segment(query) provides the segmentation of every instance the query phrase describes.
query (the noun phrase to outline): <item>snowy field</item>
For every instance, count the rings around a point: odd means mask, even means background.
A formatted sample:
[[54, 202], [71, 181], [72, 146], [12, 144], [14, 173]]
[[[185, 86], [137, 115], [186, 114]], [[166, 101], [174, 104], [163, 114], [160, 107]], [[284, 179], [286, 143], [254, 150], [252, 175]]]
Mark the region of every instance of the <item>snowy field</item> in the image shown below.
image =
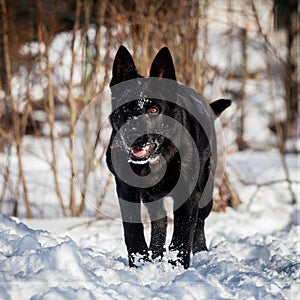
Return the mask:
[[[167, 262], [148, 263], [137, 269], [130, 269], [127, 265], [127, 257], [123, 237], [122, 225], [119, 219], [108, 219], [96, 220], [92, 218], [47, 219], [17, 220], [0, 214], [0, 299], [147, 299], [296, 299], [300, 292], [300, 244], [299, 237], [300, 231], [299, 210], [291, 202], [285, 182], [263, 186], [256, 194], [254, 185], [243, 186], [236, 181], [235, 185], [244, 202], [235, 210], [228, 208], [225, 213], [213, 213], [208, 217], [206, 229], [209, 251], [195, 255], [192, 259], [191, 267], [186, 271], [181, 267], [172, 268]], [[279, 158], [276, 153], [246, 152], [230, 156], [228, 169], [239, 169], [240, 175], [247, 174], [247, 181], [261, 183], [283, 179]], [[292, 178], [296, 179], [299, 161], [295, 155], [289, 155], [288, 160]], [[299, 195], [299, 185], [294, 185], [295, 190]], [[146, 231], [149, 237], [149, 227], [146, 223]], [[171, 229], [167, 236], [170, 240]]]

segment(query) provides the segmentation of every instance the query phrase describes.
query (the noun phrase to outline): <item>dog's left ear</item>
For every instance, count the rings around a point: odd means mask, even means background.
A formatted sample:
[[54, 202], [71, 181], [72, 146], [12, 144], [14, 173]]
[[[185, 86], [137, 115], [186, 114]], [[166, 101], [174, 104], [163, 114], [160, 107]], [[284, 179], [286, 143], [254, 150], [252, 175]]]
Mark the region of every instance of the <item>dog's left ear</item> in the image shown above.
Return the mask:
[[137, 72], [135, 64], [133, 59], [127, 48], [122, 45], [121, 45], [118, 50], [115, 57], [113, 65], [112, 75], [112, 79], [110, 83], [110, 87], [121, 82], [132, 79], [140, 77]]
[[167, 47], [163, 47], [157, 54], [154, 59], [151, 66], [150, 73], [150, 77], [154, 77], [171, 79], [176, 81], [175, 69], [170, 51]]
[[231, 100], [227, 99], [219, 99], [210, 104], [211, 109], [213, 110], [217, 118], [226, 108], [228, 108], [231, 104]]

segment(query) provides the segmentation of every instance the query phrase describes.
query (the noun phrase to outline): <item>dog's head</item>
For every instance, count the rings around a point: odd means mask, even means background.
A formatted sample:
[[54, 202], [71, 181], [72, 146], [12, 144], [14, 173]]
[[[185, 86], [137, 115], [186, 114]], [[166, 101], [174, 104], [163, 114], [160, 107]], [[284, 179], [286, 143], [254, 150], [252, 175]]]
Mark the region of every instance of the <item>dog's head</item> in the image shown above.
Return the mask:
[[[128, 97], [128, 93], [136, 88], [135, 85], [128, 89], [117, 92], [116, 95], [112, 95], [112, 107], [113, 111], [110, 116], [111, 124], [113, 128], [113, 134], [118, 133], [120, 139], [116, 139], [111, 147], [117, 147], [128, 153], [128, 161], [135, 164], [156, 163], [164, 150], [171, 151], [163, 148], [170, 144], [170, 140], [164, 136], [167, 131], [172, 137], [172, 130], [176, 136], [175, 128], [171, 128], [163, 120], [164, 116], [175, 117], [180, 122], [180, 115], [178, 115], [178, 108], [175, 103], [162, 100], [164, 97], [157, 99], [146, 97], [149, 86], [143, 85], [144, 81], [141, 80], [141, 86], [138, 87], [139, 91], [139, 98], [131, 101], [124, 101], [124, 97]], [[131, 55], [123, 45], [118, 50], [113, 64], [112, 79], [110, 83], [111, 88], [127, 80], [142, 78], [138, 73], [135, 64]], [[168, 48], [164, 47], [158, 52], [153, 61], [150, 70], [150, 77], [163, 78], [174, 81], [174, 87], [170, 93], [173, 93], [172, 97], [176, 97], [176, 75], [172, 57]], [[230, 100], [225, 100], [221, 99], [211, 104], [211, 107], [217, 116], [230, 105]], [[127, 124], [127, 126], [122, 125]]]

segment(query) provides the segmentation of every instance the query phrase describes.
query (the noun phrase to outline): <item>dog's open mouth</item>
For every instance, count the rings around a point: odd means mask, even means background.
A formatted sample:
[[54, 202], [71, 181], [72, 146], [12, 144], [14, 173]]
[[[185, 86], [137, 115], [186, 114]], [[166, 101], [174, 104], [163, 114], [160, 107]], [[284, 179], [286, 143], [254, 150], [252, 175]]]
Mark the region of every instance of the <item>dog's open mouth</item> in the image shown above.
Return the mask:
[[153, 151], [155, 150], [156, 146], [156, 144], [152, 143], [150, 144], [146, 144], [146, 145], [142, 147], [138, 146], [132, 146], [130, 150], [130, 154], [134, 157], [136, 158], [143, 159], [148, 158]]
[[148, 143], [142, 146], [133, 145], [130, 149], [129, 156], [129, 162], [139, 164], [144, 164], [150, 162], [150, 163], [154, 163], [158, 160], [158, 156], [152, 157], [155, 152], [157, 145], [154, 143]]

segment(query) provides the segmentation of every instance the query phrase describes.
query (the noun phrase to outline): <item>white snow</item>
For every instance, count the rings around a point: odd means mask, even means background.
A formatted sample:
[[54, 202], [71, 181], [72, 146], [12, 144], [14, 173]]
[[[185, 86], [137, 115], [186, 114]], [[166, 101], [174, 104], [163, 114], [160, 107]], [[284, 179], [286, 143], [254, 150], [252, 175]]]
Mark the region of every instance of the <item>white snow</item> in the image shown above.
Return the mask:
[[[120, 221], [85, 219], [24, 220], [30, 227], [18, 221], [0, 214], [0, 299], [179, 299], [294, 299], [300, 292], [299, 270], [300, 244], [298, 237], [300, 233], [299, 223], [293, 222], [285, 230], [271, 234], [274, 227], [272, 223], [265, 222], [257, 223], [251, 214], [228, 209], [224, 214], [212, 213], [207, 222], [207, 232], [209, 251], [197, 254], [193, 257], [191, 266], [187, 271], [180, 267], [173, 268], [166, 262], [148, 263], [137, 269], [130, 269], [127, 265], [126, 252], [122, 237], [122, 226]], [[246, 234], [244, 225], [248, 223], [249, 228], [254, 227], [258, 233], [251, 232]], [[149, 225], [145, 228], [149, 232]], [[31, 228], [44, 228], [42, 230]]]

